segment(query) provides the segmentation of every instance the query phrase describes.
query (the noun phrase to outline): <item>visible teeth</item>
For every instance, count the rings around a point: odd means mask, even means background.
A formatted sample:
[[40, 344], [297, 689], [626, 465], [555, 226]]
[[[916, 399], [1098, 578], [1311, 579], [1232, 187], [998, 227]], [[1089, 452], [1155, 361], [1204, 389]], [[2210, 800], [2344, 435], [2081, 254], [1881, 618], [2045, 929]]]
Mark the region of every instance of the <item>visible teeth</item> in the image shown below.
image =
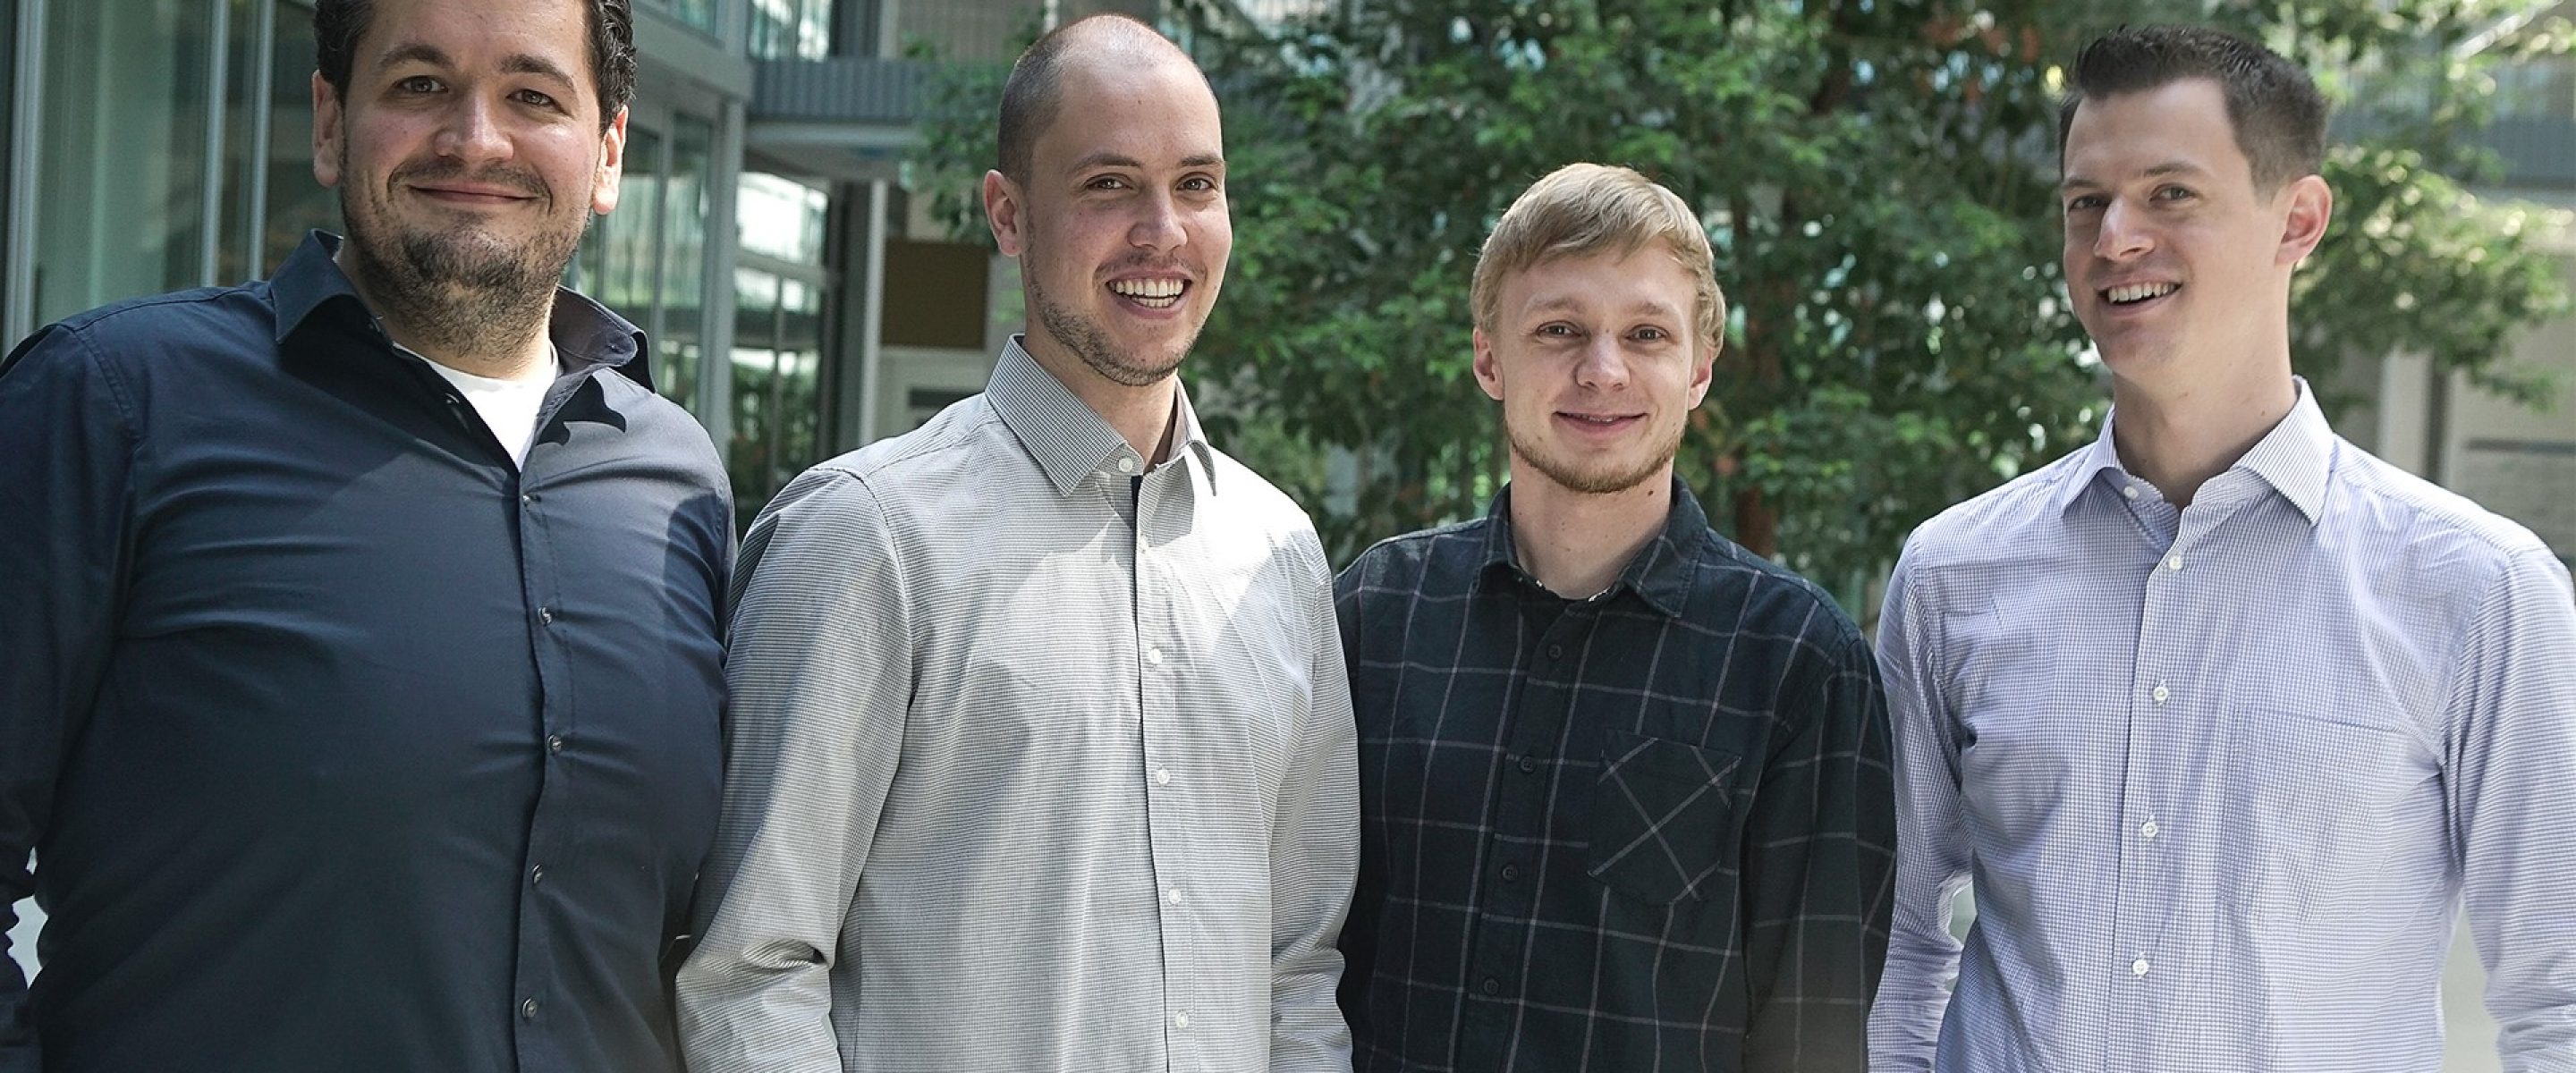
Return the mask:
[[2152, 284], [2135, 284], [2109, 288], [2106, 293], [2109, 301], [2115, 304], [2127, 304], [2170, 293], [2178, 287], [2170, 283], [2154, 283]]
[[1114, 292], [1133, 298], [1176, 298], [1184, 288], [1184, 280], [1167, 279], [1129, 279], [1112, 281], [1109, 285]]

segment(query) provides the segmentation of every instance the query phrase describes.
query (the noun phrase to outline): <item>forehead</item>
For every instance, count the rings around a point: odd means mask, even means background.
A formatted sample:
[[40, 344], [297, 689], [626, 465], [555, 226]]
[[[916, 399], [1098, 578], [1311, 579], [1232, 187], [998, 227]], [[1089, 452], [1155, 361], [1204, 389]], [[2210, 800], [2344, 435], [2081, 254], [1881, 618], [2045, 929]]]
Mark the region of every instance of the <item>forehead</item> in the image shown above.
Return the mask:
[[1218, 107], [1202, 76], [1178, 58], [1144, 53], [1068, 58], [1059, 72], [1054, 114], [1033, 145], [1034, 166], [1041, 171], [1066, 167], [1083, 158], [1104, 153], [1130, 158], [1149, 166], [1170, 165], [1187, 158], [1222, 156], [1222, 130]]
[[1676, 313], [1694, 308], [1698, 291], [1696, 279], [1660, 241], [1648, 240], [1632, 251], [1609, 250], [1544, 258], [1504, 279], [1500, 293], [1504, 314], [1545, 309], [1618, 311], [1659, 310]]
[[2067, 178], [2106, 181], [2125, 175], [2186, 164], [2219, 175], [2250, 174], [2250, 165], [2238, 144], [2220, 84], [2212, 79], [2179, 80], [2151, 89], [2082, 100], [2072, 118], [2065, 140], [2063, 164]]
[[521, 61], [538, 60], [586, 80], [588, 72], [588, 0], [377, 0], [363, 37], [356, 43], [354, 61], [360, 68], [388, 62], [436, 58], [458, 66], [529, 66]]

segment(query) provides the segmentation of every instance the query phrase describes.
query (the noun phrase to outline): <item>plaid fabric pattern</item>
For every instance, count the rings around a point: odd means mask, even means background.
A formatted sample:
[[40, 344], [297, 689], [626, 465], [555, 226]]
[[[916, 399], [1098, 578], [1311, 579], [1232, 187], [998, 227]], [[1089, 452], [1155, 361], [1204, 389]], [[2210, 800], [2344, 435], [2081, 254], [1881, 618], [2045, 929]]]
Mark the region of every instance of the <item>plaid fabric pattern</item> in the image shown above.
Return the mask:
[[1549, 593], [1515, 565], [1505, 490], [1487, 518], [1383, 542], [1340, 575], [1337, 601], [1360, 730], [1363, 831], [1360, 883], [1342, 945], [1348, 964], [1342, 991], [1359, 1071], [1830, 1071], [1862, 1068], [1864, 1019], [1884, 953], [1893, 860], [1892, 790], [1884, 706], [1872, 658], [1853, 625], [1817, 588], [1717, 536], [1687, 489], [1675, 481], [1670, 522], [1603, 595], [1570, 601]]

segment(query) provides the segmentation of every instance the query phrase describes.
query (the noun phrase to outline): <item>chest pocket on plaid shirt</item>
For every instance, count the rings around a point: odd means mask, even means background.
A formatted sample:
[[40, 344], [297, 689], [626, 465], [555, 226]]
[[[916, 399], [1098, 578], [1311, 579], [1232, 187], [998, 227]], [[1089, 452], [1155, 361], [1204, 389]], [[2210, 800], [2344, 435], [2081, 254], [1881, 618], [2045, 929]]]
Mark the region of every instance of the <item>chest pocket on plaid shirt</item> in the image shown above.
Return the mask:
[[1613, 729], [1605, 732], [1601, 762], [1589, 809], [1589, 874], [1608, 886], [1653, 904], [1670, 904], [1685, 897], [1704, 898], [1716, 874], [1733, 866], [1736, 826], [1732, 793], [1740, 758], [1735, 754]]

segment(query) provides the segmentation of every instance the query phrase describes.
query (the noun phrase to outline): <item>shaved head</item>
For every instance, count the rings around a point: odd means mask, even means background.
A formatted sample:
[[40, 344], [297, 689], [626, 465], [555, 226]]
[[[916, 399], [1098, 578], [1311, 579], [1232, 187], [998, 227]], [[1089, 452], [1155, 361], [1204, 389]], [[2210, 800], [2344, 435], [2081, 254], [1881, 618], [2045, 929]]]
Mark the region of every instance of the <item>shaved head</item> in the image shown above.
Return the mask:
[[1178, 62], [1197, 72], [1196, 65], [1186, 53], [1147, 24], [1126, 15], [1104, 14], [1084, 18], [1051, 31], [1032, 44], [1015, 62], [1001, 98], [998, 139], [998, 169], [1015, 183], [1027, 183], [1035, 144], [1060, 111], [1063, 76], [1069, 65], [1101, 64], [1128, 67], [1157, 62]]

